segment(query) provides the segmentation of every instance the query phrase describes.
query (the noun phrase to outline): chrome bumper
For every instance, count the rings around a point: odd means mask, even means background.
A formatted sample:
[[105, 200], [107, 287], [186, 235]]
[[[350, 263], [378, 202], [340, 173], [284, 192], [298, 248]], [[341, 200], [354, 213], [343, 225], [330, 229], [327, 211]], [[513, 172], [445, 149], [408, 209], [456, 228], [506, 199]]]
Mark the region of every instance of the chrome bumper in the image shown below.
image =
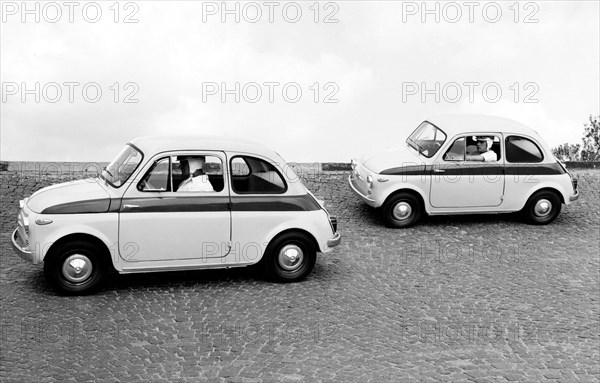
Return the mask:
[[576, 201], [579, 198], [580, 194], [578, 189], [575, 194], [569, 197], [569, 201], [572, 202]]
[[13, 249], [17, 254], [21, 258], [27, 261], [33, 262], [34, 258], [33, 253], [20, 245], [19, 244], [17, 238], [18, 233], [18, 229], [15, 229], [13, 233], [12, 232], [11, 240]]
[[331, 248], [332, 247], [334, 247], [340, 244], [341, 240], [341, 236], [339, 233], [335, 233], [335, 234], [334, 238], [328, 240], [327, 242], [327, 246]]
[[352, 190], [360, 197], [366, 202], [370, 205], [374, 206], [375, 202], [375, 200], [370, 198], [363, 194], [355, 187], [353, 183], [354, 180], [351, 174], [348, 179], [349, 184]]

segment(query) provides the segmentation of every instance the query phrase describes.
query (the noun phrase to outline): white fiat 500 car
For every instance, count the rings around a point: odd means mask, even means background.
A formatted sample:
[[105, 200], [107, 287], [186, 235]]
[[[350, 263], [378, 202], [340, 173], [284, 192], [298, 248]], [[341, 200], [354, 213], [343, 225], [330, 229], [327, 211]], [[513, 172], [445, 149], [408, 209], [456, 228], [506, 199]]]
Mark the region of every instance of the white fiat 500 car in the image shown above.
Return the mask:
[[57, 291], [67, 294], [84, 294], [97, 287], [111, 267], [121, 273], [240, 267], [262, 262], [269, 277], [278, 282], [294, 282], [303, 279], [311, 272], [316, 260], [316, 252], [327, 252], [340, 243], [336, 219], [330, 216], [322, 204], [304, 186], [294, 172], [278, 154], [260, 145], [247, 141], [195, 136], [191, 137], [155, 137], [139, 138], [129, 142], [98, 178], [69, 182], [43, 188], [21, 202], [17, 228], [12, 235], [13, 248], [23, 258], [36, 264], [43, 262], [46, 278]]
[[399, 147], [384, 152], [368, 154], [351, 161], [350, 187], [367, 204], [380, 210], [383, 221], [391, 227], [407, 227], [417, 222], [424, 212], [431, 215], [522, 212], [533, 224], [547, 224], [554, 220], [561, 210], [561, 204], [569, 204], [578, 199], [577, 181], [555, 157], [539, 135], [533, 130], [519, 123], [505, 118], [482, 116], [441, 116], [424, 121]]

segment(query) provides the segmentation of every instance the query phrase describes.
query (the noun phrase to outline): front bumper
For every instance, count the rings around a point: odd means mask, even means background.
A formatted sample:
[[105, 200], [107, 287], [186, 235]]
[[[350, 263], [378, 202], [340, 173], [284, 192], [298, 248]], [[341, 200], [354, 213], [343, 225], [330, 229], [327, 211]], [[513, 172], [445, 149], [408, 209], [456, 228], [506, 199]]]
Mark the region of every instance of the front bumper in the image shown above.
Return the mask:
[[336, 232], [334, 237], [333, 238], [328, 240], [327, 243], [327, 245], [329, 248], [334, 247], [340, 244], [341, 240], [341, 236], [340, 234]]
[[361, 193], [354, 184], [354, 179], [352, 175], [350, 175], [348, 179], [349, 184], [351, 188], [354, 192], [356, 194], [362, 199], [369, 205], [375, 207], [375, 200]]
[[574, 195], [573, 195], [569, 197], [569, 201], [572, 202], [576, 201], [579, 197], [580, 195], [579, 190], [576, 190]]
[[21, 240], [19, 236], [18, 229], [15, 229], [13, 233], [12, 232], [11, 240], [13, 249], [17, 254], [21, 258], [27, 261], [32, 262], [33, 262], [34, 258], [34, 256], [32, 252], [28, 250], [27, 249], [26, 247], [21, 244]]

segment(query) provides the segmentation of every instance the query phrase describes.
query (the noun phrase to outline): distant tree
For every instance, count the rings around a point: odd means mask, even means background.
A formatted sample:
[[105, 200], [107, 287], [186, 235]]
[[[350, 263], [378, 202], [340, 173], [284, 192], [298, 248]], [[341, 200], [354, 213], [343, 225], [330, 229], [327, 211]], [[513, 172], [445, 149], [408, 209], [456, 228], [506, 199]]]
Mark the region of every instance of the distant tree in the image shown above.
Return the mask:
[[565, 143], [561, 145], [552, 149], [552, 153], [561, 161], [580, 161], [580, 156], [579, 152], [582, 145], [577, 144], [573, 144]]
[[581, 154], [581, 159], [584, 161], [600, 161], [600, 116], [594, 117], [590, 115], [589, 119], [589, 123], [584, 124], [584, 135], [582, 139], [583, 143], [583, 148]]

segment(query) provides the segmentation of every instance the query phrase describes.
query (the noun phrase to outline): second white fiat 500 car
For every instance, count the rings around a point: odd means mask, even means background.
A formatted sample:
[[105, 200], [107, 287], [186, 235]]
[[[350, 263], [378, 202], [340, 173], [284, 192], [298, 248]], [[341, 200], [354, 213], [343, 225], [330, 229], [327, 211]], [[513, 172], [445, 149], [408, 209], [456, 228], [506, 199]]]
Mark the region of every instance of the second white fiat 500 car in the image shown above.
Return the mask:
[[151, 137], [135, 139], [126, 145], [110, 165], [96, 178], [64, 183], [43, 188], [21, 202], [17, 228], [12, 235], [13, 248], [23, 258], [36, 264], [43, 262], [46, 278], [55, 289], [66, 294], [86, 293], [97, 287], [110, 267], [121, 273], [240, 267], [262, 262], [270, 279], [282, 282], [300, 281], [310, 273], [316, 261], [316, 252], [328, 252], [340, 242], [336, 220], [305, 187], [289, 165], [275, 152], [252, 142], [211, 137]]
[[417, 222], [424, 212], [431, 215], [522, 212], [532, 224], [548, 224], [558, 216], [562, 204], [569, 204], [578, 199], [577, 181], [554, 156], [549, 148], [535, 131], [519, 123], [505, 118], [486, 116], [442, 116], [425, 120], [400, 146], [384, 152], [367, 154], [351, 161], [350, 187], [367, 204], [380, 210], [383, 221], [391, 227], [407, 227]]

